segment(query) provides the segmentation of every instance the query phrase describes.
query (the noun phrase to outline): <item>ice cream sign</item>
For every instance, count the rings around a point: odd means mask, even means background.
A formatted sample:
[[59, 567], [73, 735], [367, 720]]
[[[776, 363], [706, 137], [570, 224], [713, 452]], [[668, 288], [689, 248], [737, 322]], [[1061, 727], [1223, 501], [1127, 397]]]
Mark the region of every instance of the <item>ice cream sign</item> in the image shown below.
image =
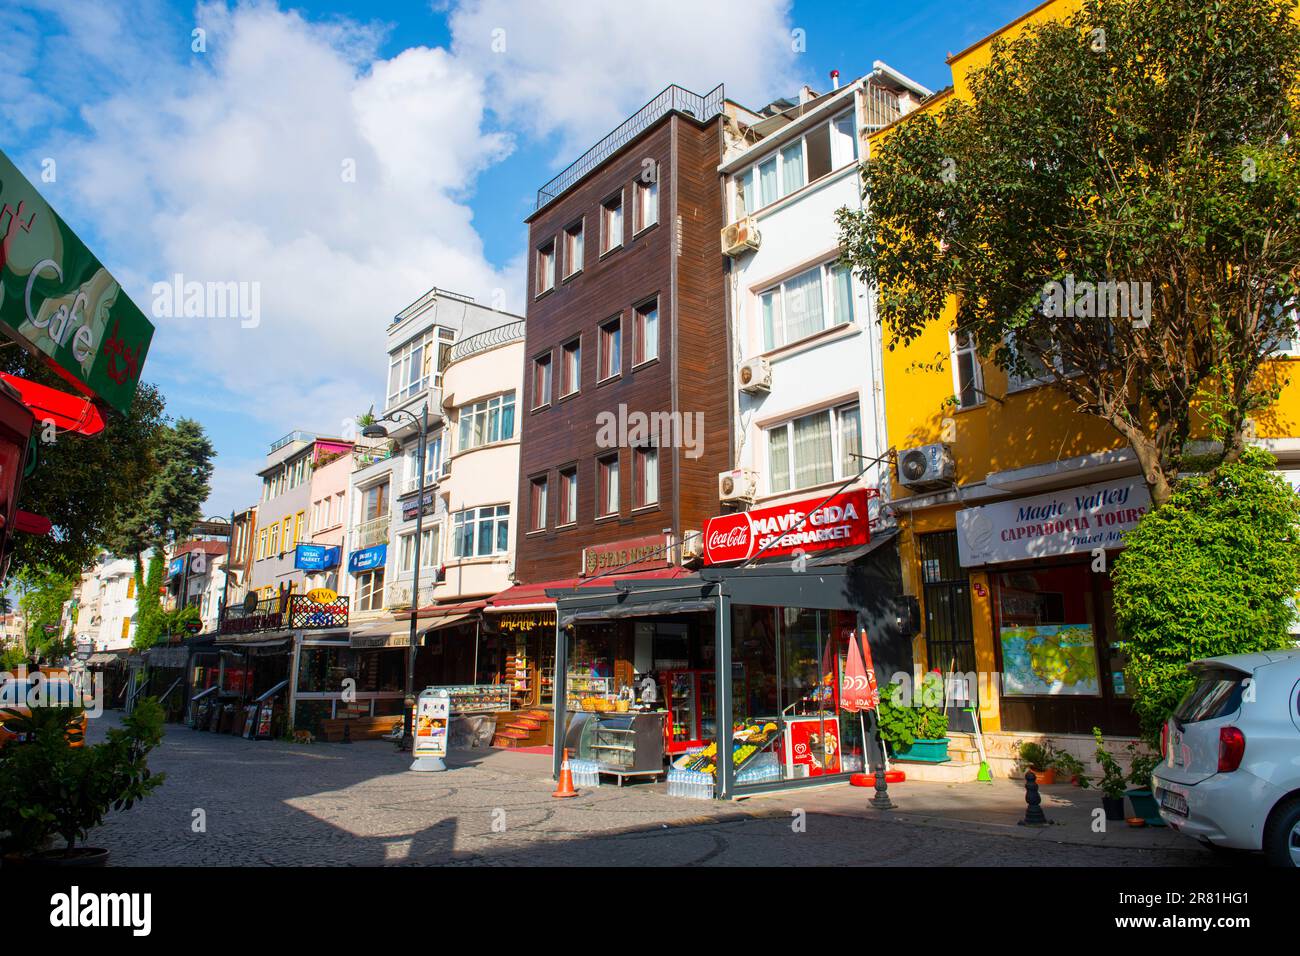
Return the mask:
[[131, 404], [155, 328], [127, 296], [118, 283], [3, 153], [0, 152], [0, 331], [35, 354], [39, 354], [76, 389], [125, 413]]

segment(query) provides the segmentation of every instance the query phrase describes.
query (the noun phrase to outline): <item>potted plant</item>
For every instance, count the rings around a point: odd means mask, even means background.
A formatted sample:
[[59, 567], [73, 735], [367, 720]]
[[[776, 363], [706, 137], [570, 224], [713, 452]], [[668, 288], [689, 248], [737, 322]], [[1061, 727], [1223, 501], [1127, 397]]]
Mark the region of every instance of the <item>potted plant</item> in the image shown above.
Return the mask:
[[1096, 760], [1102, 771], [1101, 779], [1099, 785], [1103, 795], [1101, 799], [1107, 821], [1124, 821], [1124, 798], [1127, 785], [1127, 781], [1122, 769], [1114, 757], [1105, 747], [1100, 728], [1094, 727], [1093, 731], [1096, 742]]
[[1159, 813], [1158, 805], [1150, 788], [1151, 775], [1161, 759], [1159, 755], [1145, 751], [1137, 741], [1129, 744], [1127, 748], [1130, 755], [1130, 769], [1128, 780], [1131, 788], [1125, 792], [1136, 817], [1142, 817], [1149, 826], [1165, 826], [1164, 822]]
[[1073, 785], [1086, 789], [1089, 785], [1089, 781], [1086, 775], [1084, 766], [1080, 760], [1068, 751], [1053, 749], [1052, 754], [1052, 769], [1060, 773], [1063, 777], [1068, 778]]
[[1054, 752], [1050, 745], [1029, 741], [1021, 741], [1017, 751], [1017, 768], [1021, 775], [1032, 770], [1039, 785], [1050, 785], [1055, 783], [1055, 769], [1053, 757]]
[[[125, 810], [159, 786], [164, 776], [151, 774], [145, 757], [162, 740], [163, 710], [155, 698], [145, 698], [123, 722], [123, 727], [109, 730], [105, 742], [83, 747], [76, 729], [82, 709], [75, 707], [35, 707], [30, 714], [6, 710], [6, 725], [28, 737], [23, 743], [13, 743], [0, 750], [0, 845], [7, 863], [64, 866], [98, 866], [107, 863], [108, 850], [78, 845], [110, 810]], [[54, 835], [64, 838], [63, 848], [47, 848]]]
[[924, 703], [930, 699], [942, 699], [942, 677], [936, 673], [931, 673], [924, 679], [920, 700], [907, 704], [902, 701], [903, 685], [895, 684], [882, 695], [879, 711], [881, 737], [889, 746], [892, 753], [898, 760], [940, 763], [948, 761], [948, 717], [943, 707]]

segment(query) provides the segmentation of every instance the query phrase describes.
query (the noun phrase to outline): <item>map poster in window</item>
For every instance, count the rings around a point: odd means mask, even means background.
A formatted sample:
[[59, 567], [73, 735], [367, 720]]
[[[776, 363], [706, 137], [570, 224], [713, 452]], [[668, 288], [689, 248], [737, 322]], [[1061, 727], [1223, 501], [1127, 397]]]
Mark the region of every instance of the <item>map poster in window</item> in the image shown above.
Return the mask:
[[1009, 696], [1096, 696], [1100, 694], [1093, 625], [1084, 623], [1005, 627], [1001, 631], [1003, 666], [1003, 694]]

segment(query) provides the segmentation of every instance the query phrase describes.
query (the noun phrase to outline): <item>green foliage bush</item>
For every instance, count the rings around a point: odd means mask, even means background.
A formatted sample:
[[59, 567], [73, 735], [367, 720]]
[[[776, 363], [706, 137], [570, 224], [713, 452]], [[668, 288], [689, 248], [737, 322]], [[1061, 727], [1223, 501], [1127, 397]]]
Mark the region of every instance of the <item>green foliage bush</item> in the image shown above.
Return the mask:
[[1214, 474], [1184, 478], [1166, 505], [1145, 515], [1129, 536], [1112, 572], [1117, 622], [1128, 653], [1126, 679], [1148, 743], [1159, 738], [1159, 729], [1192, 683], [1185, 665], [1199, 658], [1288, 647], [1293, 613], [1290, 601], [1300, 588], [1300, 498], [1272, 469], [1276, 462], [1268, 453], [1251, 448], [1236, 462], [1220, 466]]
[[122, 727], [109, 730], [105, 742], [90, 746], [72, 747], [81, 738], [76, 729], [82, 710], [77, 707], [34, 707], [28, 715], [5, 710], [7, 726], [30, 739], [0, 748], [0, 844], [6, 852], [29, 853], [40, 851], [54, 834], [62, 837], [69, 851], [102, 821], [109, 810], [125, 810], [163, 783], [164, 775], [151, 773], [146, 757], [163, 736], [163, 710], [155, 698], [144, 698], [124, 720]]
[[942, 677], [932, 672], [925, 677], [922, 688], [913, 700], [908, 701], [907, 688], [902, 684], [890, 684], [882, 690], [878, 716], [881, 737], [895, 752], [909, 748], [918, 739], [942, 739], [948, 735], [948, 718], [942, 706]]

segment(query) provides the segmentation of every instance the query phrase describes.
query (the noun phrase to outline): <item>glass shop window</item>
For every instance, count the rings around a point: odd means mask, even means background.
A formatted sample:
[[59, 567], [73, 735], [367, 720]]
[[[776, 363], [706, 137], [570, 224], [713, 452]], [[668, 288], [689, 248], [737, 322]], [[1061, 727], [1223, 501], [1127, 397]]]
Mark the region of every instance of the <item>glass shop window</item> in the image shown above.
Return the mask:
[[853, 715], [839, 712], [839, 694], [855, 619], [851, 612], [796, 608], [740, 606], [735, 609], [733, 621], [733, 763], [738, 788], [776, 781], [800, 779], [858, 771], [866, 765], [860, 721]]
[[1103, 643], [1094, 614], [1093, 574], [1088, 564], [1002, 572], [994, 576], [997, 598], [998, 636], [1002, 660], [1002, 694], [1008, 696], [1099, 696], [1101, 692], [1097, 645]]

